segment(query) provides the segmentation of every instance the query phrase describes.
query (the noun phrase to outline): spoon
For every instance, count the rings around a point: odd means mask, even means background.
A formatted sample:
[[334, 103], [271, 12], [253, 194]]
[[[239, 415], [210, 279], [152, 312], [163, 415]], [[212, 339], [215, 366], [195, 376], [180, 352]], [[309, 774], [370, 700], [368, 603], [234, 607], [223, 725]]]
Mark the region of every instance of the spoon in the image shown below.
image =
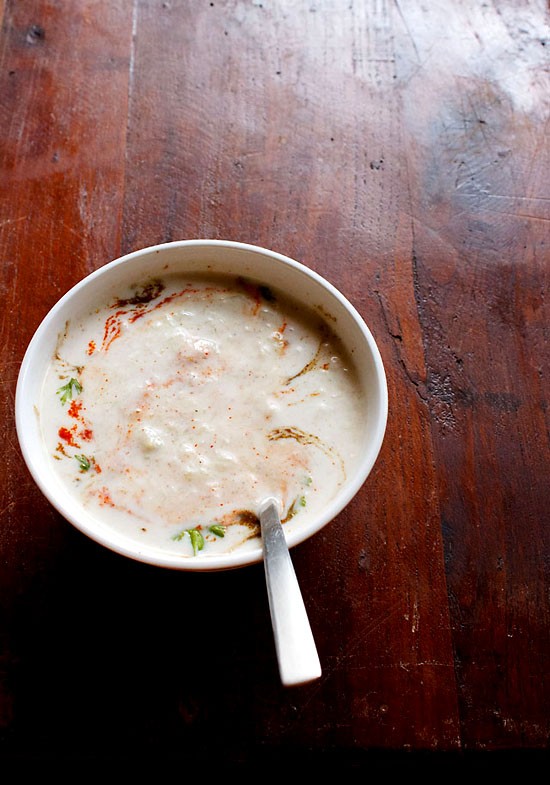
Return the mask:
[[293, 686], [307, 683], [321, 677], [321, 668], [319, 658], [294, 568], [290, 556], [280, 518], [277, 500], [273, 498], [267, 498], [261, 504], [259, 514], [264, 555], [264, 563], [270, 611], [280, 676], [283, 686]]

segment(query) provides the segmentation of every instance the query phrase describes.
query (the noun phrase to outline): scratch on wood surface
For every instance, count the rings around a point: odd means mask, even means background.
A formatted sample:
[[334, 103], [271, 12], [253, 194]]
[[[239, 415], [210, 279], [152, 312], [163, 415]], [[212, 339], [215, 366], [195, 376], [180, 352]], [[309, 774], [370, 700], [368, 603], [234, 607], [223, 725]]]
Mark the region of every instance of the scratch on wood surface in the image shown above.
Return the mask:
[[435, 660], [422, 660], [417, 662], [405, 662], [401, 661], [398, 663], [398, 667], [408, 672], [412, 669], [420, 667], [433, 667], [451, 669], [455, 668], [453, 662], [446, 663]]
[[6, 514], [10, 513], [12, 509], [16, 506], [16, 502], [15, 501], [11, 501], [5, 505], [0, 511], [0, 518], [1, 518]]
[[330, 667], [323, 667], [323, 678], [329, 677], [336, 669], [340, 667], [341, 663], [350, 659], [355, 656], [360, 647], [364, 646], [365, 642], [372, 634], [394, 618], [399, 614], [403, 605], [404, 600], [398, 600], [389, 608], [388, 612], [373, 620], [368, 624], [357, 630], [353, 639], [342, 654], [336, 654], [329, 659]]
[[494, 210], [490, 208], [484, 207], [486, 211], [494, 214], [516, 218], [539, 221], [548, 222], [550, 221], [550, 216], [538, 216], [519, 212], [515, 212], [502, 210]]
[[89, 219], [88, 214], [88, 193], [86, 183], [82, 182], [79, 187], [78, 208], [81, 221], [86, 227]]
[[5, 221], [0, 222], [0, 229], [4, 227], [4, 226], [11, 225], [19, 223], [28, 219], [30, 217], [27, 215], [16, 218], [11, 218], [3, 220]]
[[550, 202], [550, 197], [534, 196], [517, 195], [513, 194], [509, 195], [504, 194], [488, 193], [488, 197], [494, 199], [507, 199], [517, 201], [543, 201]]
[[64, 228], [66, 230], [80, 239], [84, 239], [83, 234], [65, 221], [61, 221], [60, 226]]
[[[409, 27], [402, 12], [400, 5], [399, 0], [394, 0], [395, 5], [398, 13], [408, 37], [410, 40], [418, 62], [420, 65], [421, 58], [416, 43]], [[422, 65], [419, 66], [422, 67]]]
[[137, 0], [134, 0], [132, 11], [132, 20], [131, 41], [129, 67], [129, 82], [130, 88], [133, 87], [135, 64], [136, 47], [135, 44], [137, 36], [138, 18], [138, 4]]
[[531, 183], [534, 173], [539, 171], [539, 168], [541, 164], [541, 149], [548, 151], [548, 127], [550, 124], [550, 117], [545, 122], [542, 131], [531, 156], [529, 163], [527, 175], [528, 182]]
[[420, 616], [419, 612], [418, 603], [416, 600], [413, 603], [412, 614], [411, 618], [408, 613], [404, 615], [407, 620], [411, 619], [411, 631], [414, 633], [418, 632], [420, 625]]
[[377, 618], [372, 620], [369, 624], [358, 630], [350, 644], [342, 654], [335, 655], [332, 659], [333, 665], [327, 669], [328, 677], [335, 670], [340, 667], [341, 663], [349, 660], [355, 656], [360, 647], [363, 647], [367, 639], [377, 630], [397, 616], [400, 612], [403, 605], [403, 600], [398, 600], [389, 608], [388, 612]]

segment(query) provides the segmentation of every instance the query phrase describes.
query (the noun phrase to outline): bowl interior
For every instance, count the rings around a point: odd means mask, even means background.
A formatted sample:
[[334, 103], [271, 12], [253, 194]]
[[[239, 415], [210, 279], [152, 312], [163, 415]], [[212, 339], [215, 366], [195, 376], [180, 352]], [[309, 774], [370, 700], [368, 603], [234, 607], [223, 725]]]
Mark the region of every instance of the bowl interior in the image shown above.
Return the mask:
[[107, 264], [74, 286], [48, 313], [31, 340], [21, 366], [16, 393], [16, 426], [22, 453], [35, 482], [52, 505], [69, 521], [88, 536], [112, 550], [137, 560], [170, 568], [190, 570], [224, 570], [256, 562], [262, 559], [261, 542], [242, 554], [237, 551], [197, 560], [176, 558], [159, 550], [140, 546], [121, 535], [89, 512], [67, 493], [48, 460], [37, 413], [43, 382], [60, 334], [67, 322], [95, 306], [116, 296], [121, 289], [150, 277], [182, 272], [189, 275], [207, 272], [246, 277], [286, 293], [323, 316], [353, 356], [367, 403], [361, 458], [349, 473], [346, 483], [321, 516], [303, 527], [297, 527], [288, 533], [287, 540], [290, 548], [308, 538], [335, 517], [353, 497], [364, 483], [378, 455], [385, 431], [387, 415], [387, 387], [381, 357], [370, 331], [356, 310], [334, 286], [303, 265], [282, 255], [255, 246], [225, 241], [196, 240], [169, 243], [138, 251]]

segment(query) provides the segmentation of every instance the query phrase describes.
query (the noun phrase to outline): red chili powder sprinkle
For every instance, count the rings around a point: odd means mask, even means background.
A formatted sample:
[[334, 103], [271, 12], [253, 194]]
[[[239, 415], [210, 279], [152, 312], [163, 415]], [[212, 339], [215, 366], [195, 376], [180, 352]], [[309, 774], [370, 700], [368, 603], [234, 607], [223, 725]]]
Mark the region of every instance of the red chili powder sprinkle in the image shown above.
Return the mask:
[[83, 403], [77, 400], [72, 400], [71, 404], [68, 410], [68, 415], [76, 419], [80, 418], [80, 414], [83, 404]]
[[107, 488], [103, 487], [99, 492], [99, 497], [101, 505], [107, 505], [112, 507], [116, 507], [109, 493]]
[[148, 313], [149, 309], [145, 307], [138, 309], [128, 319], [130, 323], [133, 323]]
[[120, 316], [124, 314], [124, 311], [118, 311], [118, 312], [108, 317], [105, 323], [102, 347], [103, 351], [107, 351], [114, 340], [120, 336], [121, 332], [121, 323]]
[[79, 436], [83, 439], [87, 441], [91, 440], [93, 436], [93, 433], [91, 429], [84, 429], [79, 432]]
[[96, 346], [95, 341], [91, 340], [90, 341], [88, 344], [87, 354], [91, 356], [94, 352], [96, 348]]
[[77, 447], [78, 449], [79, 444], [75, 442], [73, 438], [73, 434], [65, 427], [61, 427], [58, 432], [59, 437], [65, 441], [69, 446]]

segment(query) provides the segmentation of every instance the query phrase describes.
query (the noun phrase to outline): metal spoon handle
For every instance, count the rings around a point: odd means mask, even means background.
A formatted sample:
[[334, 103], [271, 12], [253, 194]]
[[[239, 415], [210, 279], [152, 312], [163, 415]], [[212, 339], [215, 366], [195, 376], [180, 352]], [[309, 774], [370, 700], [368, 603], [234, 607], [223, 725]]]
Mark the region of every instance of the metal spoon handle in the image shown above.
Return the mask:
[[291, 559], [279, 515], [277, 501], [273, 499], [266, 499], [260, 509], [260, 520], [264, 554], [264, 562], [269, 604], [281, 681], [286, 686], [299, 685], [319, 678], [321, 674], [320, 662], [302, 596]]

